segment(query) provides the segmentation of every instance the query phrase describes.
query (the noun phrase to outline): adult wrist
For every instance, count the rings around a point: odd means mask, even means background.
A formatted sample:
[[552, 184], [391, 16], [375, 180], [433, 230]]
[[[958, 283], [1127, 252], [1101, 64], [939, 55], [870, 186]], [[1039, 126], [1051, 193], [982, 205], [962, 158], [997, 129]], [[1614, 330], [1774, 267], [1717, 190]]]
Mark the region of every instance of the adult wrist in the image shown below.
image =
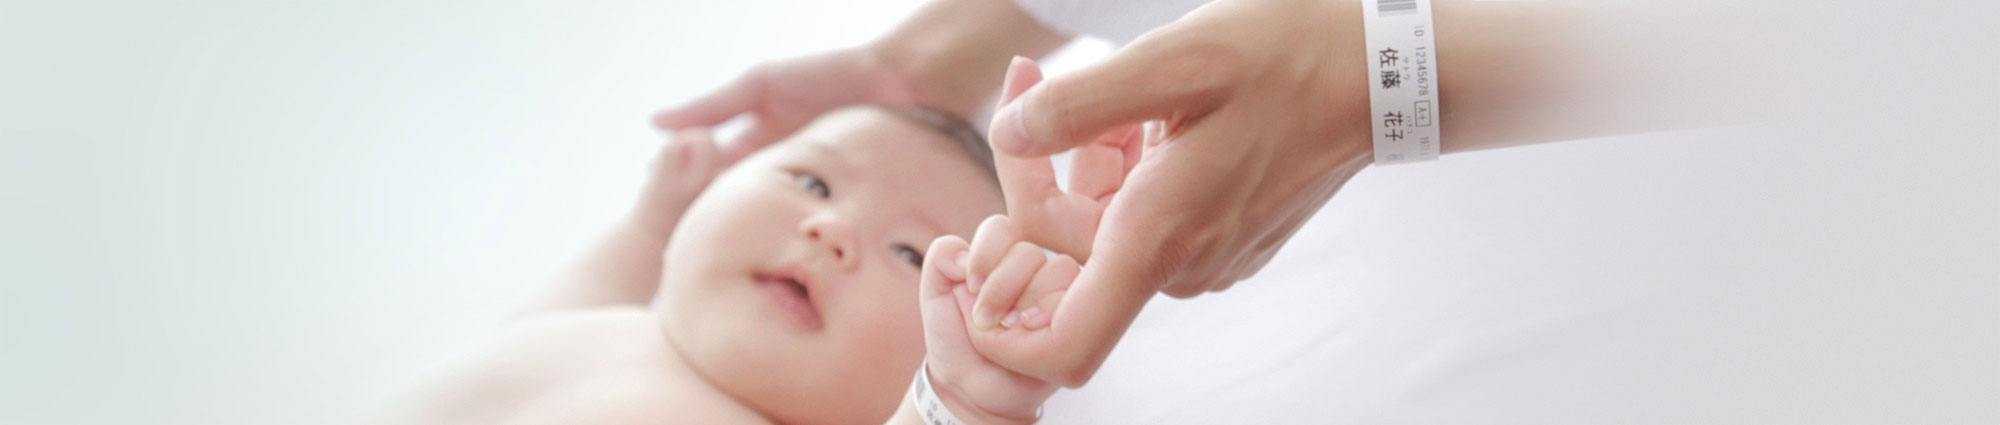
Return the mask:
[[1330, 21], [1326, 26], [1328, 41], [1324, 46], [1325, 61], [1333, 72], [1322, 108], [1333, 129], [1341, 129], [1330, 135], [1334, 143], [1351, 147], [1350, 152], [1338, 160], [1336, 170], [1363, 167], [1374, 163], [1373, 124], [1370, 89], [1372, 80], [1367, 59], [1367, 35], [1364, 26], [1364, 2], [1360, 0], [1323, 0], [1323, 4], [1331, 9], [1323, 11]]
[[941, 97], [937, 87], [949, 85], [948, 76], [936, 71], [933, 63], [946, 60], [941, 56], [948, 53], [938, 52], [938, 48], [928, 43], [902, 39], [907, 37], [883, 37], [860, 48], [863, 57], [870, 67], [879, 70], [891, 80], [896, 82], [909, 100], [915, 103], [958, 111], [957, 105], [971, 102]]
[[1043, 26], [1011, 0], [934, 0], [866, 48], [884, 69], [907, 82], [917, 102], [969, 116], [974, 111], [980, 109], [999, 86], [1007, 64], [1015, 56], [1041, 57], [1061, 46], [1070, 37]]

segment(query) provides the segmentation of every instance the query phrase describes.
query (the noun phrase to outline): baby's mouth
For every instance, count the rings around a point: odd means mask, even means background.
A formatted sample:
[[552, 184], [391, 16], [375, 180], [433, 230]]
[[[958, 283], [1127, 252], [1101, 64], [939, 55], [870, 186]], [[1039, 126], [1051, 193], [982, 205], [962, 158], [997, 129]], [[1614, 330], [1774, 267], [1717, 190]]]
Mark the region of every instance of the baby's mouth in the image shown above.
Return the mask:
[[792, 273], [778, 272], [761, 272], [753, 274], [754, 285], [760, 289], [779, 311], [807, 330], [819, 330], [823, 325], [822, 320], [811, 298], [809, 282]]

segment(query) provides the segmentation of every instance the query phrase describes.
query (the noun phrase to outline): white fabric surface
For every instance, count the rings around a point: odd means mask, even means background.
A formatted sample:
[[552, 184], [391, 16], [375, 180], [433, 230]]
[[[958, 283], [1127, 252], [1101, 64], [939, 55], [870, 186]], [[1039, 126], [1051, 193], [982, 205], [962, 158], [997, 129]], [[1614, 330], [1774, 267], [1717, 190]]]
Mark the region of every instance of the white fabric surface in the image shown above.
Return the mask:
[[1088, 35], [1102, 38], [1122, 44], [1131, 40], [1149, 30], [1177, 19], [1209, 0], [1015, 0], [1031, 15], [1046, 26], [1071, 35]]
[[[1884, 129], [1858, 130], [1767, 126], [1702, 130], [1563, 143], [1448, 156], [1440, 162], [1372, 168], [1359, 175], [1308, 223], [1263, 273], [1225, 292], [1189, 300], [1155, 299], [1091, 383], [1050, 400], [1048, 424], [1391, 423], [1988, 423], [2000, 420], [2000, 239], [1999, 152], [1990, 138]], [[1908, 150], [1907, 140], [1925, 140], [1926, 150]]]

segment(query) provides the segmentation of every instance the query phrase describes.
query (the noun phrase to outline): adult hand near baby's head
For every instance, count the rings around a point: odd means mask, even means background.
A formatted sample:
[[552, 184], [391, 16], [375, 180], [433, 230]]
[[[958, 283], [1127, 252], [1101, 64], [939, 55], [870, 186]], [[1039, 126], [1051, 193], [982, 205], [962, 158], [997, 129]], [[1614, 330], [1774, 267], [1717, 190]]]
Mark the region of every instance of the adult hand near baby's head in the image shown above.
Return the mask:
[[[1058, 246], [1088, 239], [1089, 257], [1041, 339], [986, 349], [995, 362], [1026, 374], [1073, 387], [1088, 380], [1147, 301], [1157, 292], [1185, 298], [1226, 288], [1263, 267], [1296, 229], [1372, 158], [1360, 10], [1352, 0], [1227, 0], [1207, 5], [1172, 24], [1152, 31], [1103, 62], [1038, 84], [996, 112], [991, 137], [997, 156], [1012, 161], [1040, 157], [1078, 147], [1097, 148], [1107, 136], [1130, 132], [1133, 125], [1151, 120], [1162, 123], [1160, 137], [1149, 137], [1122, 180], [1106, 198], [1100, 219], [1092, 226], [1023, 219], [1024, 233], [1043, 245]], [[1039, 186], [1041, 182], [1001, 167], [1009, 212], [1032, 217], [1060, 192], [1024, 192], [1013, 186]], [[1001, 295], [991, 305], [1012, 306], [1018, 301]], [[1094, 235], [1073, 230], [1093, 226]]]
[[657, 128], [670, 131], [694, 127], [711, 127], [745, 113], [754, 115], [754, 122], [745, 132], [731, 140], [722, 141], [725, 163], [731, 163], [793, 132], [824, 112], [840, 106], [863, 103], [902, 105], [916, 102], [913, 83], [894, 70], [877, 51], [867, 47], [857, 47], [774, 61], [756, 65], [723, 87], [687, 103], [658, 112], [652, 119]]

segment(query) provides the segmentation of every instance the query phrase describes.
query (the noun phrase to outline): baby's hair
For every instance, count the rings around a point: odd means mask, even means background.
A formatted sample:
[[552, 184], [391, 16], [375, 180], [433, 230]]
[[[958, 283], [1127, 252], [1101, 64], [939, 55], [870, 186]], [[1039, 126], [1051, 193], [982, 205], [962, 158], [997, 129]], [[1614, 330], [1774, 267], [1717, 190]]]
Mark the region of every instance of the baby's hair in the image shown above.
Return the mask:
[[952, 140], [977, 164], [997, 180], [993, 156], [988, 143], [977, 129], [972, 126], [969, 121], [951, 112], [926, 106], [887, 106], [877, 105], [876, 107], [941, 134]]

